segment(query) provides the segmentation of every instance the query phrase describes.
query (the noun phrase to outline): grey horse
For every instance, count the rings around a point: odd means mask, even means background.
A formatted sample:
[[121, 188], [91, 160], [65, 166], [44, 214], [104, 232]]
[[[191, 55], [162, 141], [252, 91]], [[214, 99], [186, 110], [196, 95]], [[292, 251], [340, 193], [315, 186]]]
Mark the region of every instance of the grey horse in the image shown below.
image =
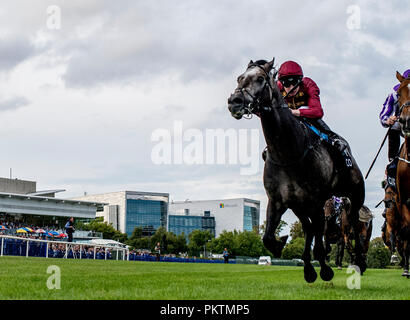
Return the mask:
[[[285, 239], [276, 240], [275, 233], [282, 216], [287, 209], [291, 209], [301, 222], [305, 235], [305, 246], [302, 258], [304, 262], [304, 279], [310, 283], [316, 280], [317, 274], [311, 263], [311, 248], [314, 237], [315, 241], [313, 250], [314, 258], [318, 260], [321, 266], [320, 275], [323, 280], [330, 281], [334, 275], [333, 270], [325, 263], [325, 252], [323, 243], [324, 221], [323, 206], [326, 200], [333, 195], [349, 197], [352, 205], [349, 218], [352, 225], [356, 227], [359, 217], [359, 210], [364, 202], [365, 192], [363, 176], [356, 162], [352, 156], [353, 167], [347, 168], [337, 161], [337, 157], [323, 141], [297, 117], [293, 116], [280, 93], [275, 80], [274, 59], [269, 62], [262, 60], [249, 63], [245, 72], [238, 77], [238, 86], [228, 100], [228, 108], [232, 116], [237, 119], [241, 119], [245, 114], [259, 116], [267, 146], [267, 157], [265, 163], [263, 181], [268, 198], [266, 230], [263, 239], [264, 245], [275, 257], [279, 257], [286, 242]], [[363, 273], [366, 265], [359, 239], [359, 230], [355, 230], [355, 263]], [[345, 140], [341, 138], [345, 141], [349, 152], [352, 154], [350, 148]]]

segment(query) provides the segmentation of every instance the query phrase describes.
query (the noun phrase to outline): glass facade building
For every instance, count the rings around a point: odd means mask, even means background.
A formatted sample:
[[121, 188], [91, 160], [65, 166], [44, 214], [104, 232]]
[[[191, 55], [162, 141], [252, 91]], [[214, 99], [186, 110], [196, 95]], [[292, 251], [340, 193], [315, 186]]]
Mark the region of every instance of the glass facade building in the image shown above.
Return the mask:
[[173, 233], [177, 235], [184, 233], [186, 237], [194, 230], [208, 230], [215, 237], [215, 218], [210, 216], [206, 214], [205, 216], [181, 215], [169, 215], [169, 224], [168, 231]]
[[259, 225], [259, 212], [257, 208], [245, 205], [244, 207], [243, 222], [243, 230], [250, 231], [252, 231], [254, 227], [258, 227]]
[[125, 231], [129, 237], [136, 227], [142, 227], [143, 231], [143, 236], [151, 236], [160, 227], [166, 227], [167, 223], [167, 218], [168, 204], [166, 201], [156, 200], [134, 199], [126, 199], [126, 229]]

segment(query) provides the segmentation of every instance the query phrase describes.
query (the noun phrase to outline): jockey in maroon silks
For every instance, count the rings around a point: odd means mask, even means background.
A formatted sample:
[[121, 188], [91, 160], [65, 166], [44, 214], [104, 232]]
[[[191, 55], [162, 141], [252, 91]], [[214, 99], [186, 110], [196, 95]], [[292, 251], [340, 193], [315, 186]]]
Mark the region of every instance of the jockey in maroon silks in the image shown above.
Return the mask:
[[307, 77], [304, 77], [302, 68], [299, 64], [293, 61], [286, 61], [279, 67], [277, 85], [293, 115], [297, 117], [301, 117], [305, 121], [329, 137], [328, 138], [327, 142], [331, 145], [341, 154], [347, 167], [351, 167], [351, 157], [348, 152], [346, 143], [326, 125], [322, 118], [324, 114], [320, 99], [320, 90], [316, 83], [311, 79]]
[[279, 81], [277, 83], [279, 89], [283, 95], [289, 107], [294, 115], [312, 119], [321, 119], [324, 113], [321, 104], [319, 94], [320, 96], [320, 91], [316, 83], [312, 79], [303, 76], [303, 72], [300, 65], [293, 61], [287, 61], [281, 65], [278, 74]]

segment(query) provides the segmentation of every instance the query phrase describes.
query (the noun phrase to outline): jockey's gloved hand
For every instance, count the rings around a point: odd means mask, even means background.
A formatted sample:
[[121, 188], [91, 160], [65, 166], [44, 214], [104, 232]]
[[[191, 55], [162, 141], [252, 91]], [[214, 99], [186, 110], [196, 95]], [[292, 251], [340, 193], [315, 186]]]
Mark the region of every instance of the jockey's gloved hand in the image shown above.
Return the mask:
[[346, 150], [346, 144], [341, 140], [336, 138], [332, 138], [334, 139], [331, 139], [331, 143], [335, 148], [341, 152], [343, 152], [345, 148]]

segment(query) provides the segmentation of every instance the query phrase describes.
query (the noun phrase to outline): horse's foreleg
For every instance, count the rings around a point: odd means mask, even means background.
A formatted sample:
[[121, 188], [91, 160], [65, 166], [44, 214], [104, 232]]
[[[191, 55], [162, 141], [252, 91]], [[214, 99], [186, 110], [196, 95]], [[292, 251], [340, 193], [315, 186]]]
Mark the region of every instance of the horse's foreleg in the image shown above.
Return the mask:
[[324, 221], [322, 217], [317, 217], [319, 218], [312, 219], [312, 223], [315, 240], [315, 243], [313, 251], [315, 260], [316, 258], [319, 262], [321, 267], [320, 276], [324, 281], [330, 281], [334, 277], [334, 273], [332, 269], [326, 264], [326, 259], [325, 249], [323, 243]]
[[330, 256], [331, 248], [330, 241], [326, 235], [324, 238], [325, 253], [326, 257], [326, 261], [329, 262], [330, 260]]
[[363, 274], [367, 267], [367, 265], [363, 255], [362, 237], [361, 232], [362, 231], [360, 228], [361, 224], [360, 223], [356, 223], [354, 227], [355, 246], [354, 249], [355, 255], [355, 259], [354, 263], [360, 268], [361, 274]]
[[407, 238], [404, 242], [403, 240], [403, 249], [404, 267], [404, 271], [402, 275], [403, 276], [410, 277], [409, 268], [410, 250], [410, 242]]
[[354, 262], [354, 253], [353, 246], [349, 237], [351, 236], [347, 235], [344, 235], [344, 244], [349, 254], [350, 258], [350, 263], [353, 264]]
[[403, 249], [404, 271], [402, 275], [407, 277], [408, 279], [410, 276], [409, 268], [410, 258], [410, 225], [405, 225], [402, 229], [403, 247]]
[[404, 267], [404, 251], [403, 242], [399, 235], [395, 234], [396, 242], [397, 251], [400, 257], [400, 260], [399, 265], [402, 267]]
[[336, 264], [338, 268], [338, 269], [342, 269], [342, 265], [343, 261], [345, 246], [345, 242], [342, 236], [338, 241], [337, 244], [337, 249]]
[[296, 213], [302, 225], [303, 230], [305, 235], [305, 243], [304, 250], [302, 255], [302, 259], [304, 262], [304, 277], [306, 282], [310, 283], [314, 282], [317, 278], [317, 274], [311, 262], [311, 248], [314, 235], [312, 223], [310, 221], [305, 215], [299, 215]]
[[277, 258], [281, 257], [282, 250], [286, 243], [288, 236], [283, 237], [278, 241], [275, 236], [275, 233], [280, 222], [282, 216], [286, 209], [279, 205], [273, 203], [273, 201], [269, 199], [267, 209], [267, 218], [265, 234], [264, 233], [263, 240], [264, 246]]
[[388, 220], [386, 223], [386, 228], [385, 235], [386, 241], [384, 242], [388, 242], [386, 244], [389, 248], [391, 255], [393, 255], [396, 250], [395, 245], [396, 244], [395, 233], [392, 228], [391, 223], [390, 224]]

